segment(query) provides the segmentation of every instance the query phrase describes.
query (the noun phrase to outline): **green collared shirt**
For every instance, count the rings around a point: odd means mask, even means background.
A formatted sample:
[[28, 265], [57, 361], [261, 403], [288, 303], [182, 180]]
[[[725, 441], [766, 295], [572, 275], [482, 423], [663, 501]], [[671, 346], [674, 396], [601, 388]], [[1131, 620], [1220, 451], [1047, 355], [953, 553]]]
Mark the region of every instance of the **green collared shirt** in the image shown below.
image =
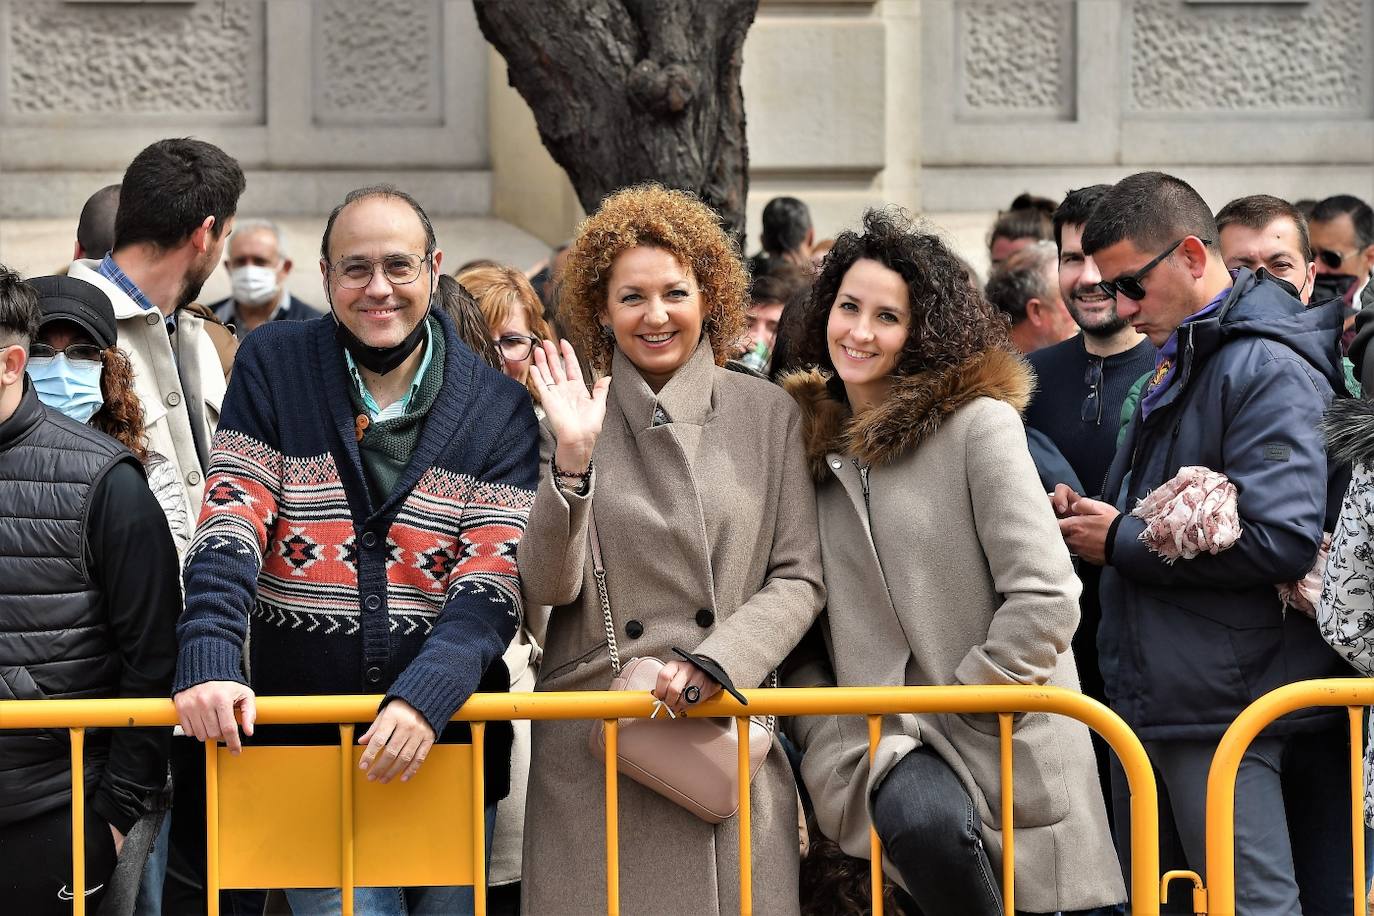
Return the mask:
[[425, 347], [422, 359], [411, 385], [403, 397], [384, 408], [379, 408], [374, 398], [361, 377], [354, 359], [348, 351], [344, 351], [347, 366], [357, 394], [365, 410], [370, 421], [374, 423], [406, 415], [416, 393], [423, 381], [432, 361], [434, 349], [433, 342], [433, 334], [426, 319]]

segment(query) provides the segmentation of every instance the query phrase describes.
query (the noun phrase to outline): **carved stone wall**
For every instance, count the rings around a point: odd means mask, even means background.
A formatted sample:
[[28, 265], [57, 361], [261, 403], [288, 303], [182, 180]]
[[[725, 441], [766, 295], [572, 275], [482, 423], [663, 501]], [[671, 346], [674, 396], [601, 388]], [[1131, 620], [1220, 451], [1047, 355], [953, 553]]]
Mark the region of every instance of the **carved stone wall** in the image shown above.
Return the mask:
[[138, 119], [148, 116], [192, 116], [220, 123], [254, 123], [263, 119], [263, 2], [219, 4], [131, 6], [118, 4], [87, 5], [51, 0], [29, 0], [9, 5], [9, 26], [3, 37], [5, 113], [20, 123], [38, 123], [88, 114]]
[[1295, 199], [1345, 192], [1374, 198], [1374, 1], [1351, 0], [922, 0], [923, 42], [921, 189], [924, 206], [937, 211], [1000, 209], [1023, 190], [1060, 198], [1067, 189], [1117, 179], [1145, 169], [1163, 169], [1193, 182], [1206, 199], [1218, 206], [1241, 194], [1264, 192]]
[[1072, 60], [1065, 57], [1071, 47], [1071, 8], [1059, 0], [1028, 0], [1016, 3], [979, 0], [960, 5], [961, 102], [965, 112], [974, 114], [1033, 113], [1066, 116], [1071, 113]]
[[250, 182], [241, 209], [263, 216], [326, 213], [349, 188], [390, 180], [416, 193], [436, 215], [485, 214], [491, 209], [491, 177], [486, 118], [486, 50], [468, 0], [0, 0], [0, 216], [66, 215], [77, 212], [89, 193], [119, 175], [141, 148], [163, 136], [192, 135], [215, 143], [242, 163]]
[[317, 120], [321, 123], [348, 125], [364, 119], [374, 123], [438, 123], [441, 118], [442, 56], [440, 52], [442, 9], [434, 0], [316, 0], [316, 33], [320, 46], [316, 56]]
[[1366, 50], [1369, 3], [1365, 0], [1330, 0], [1280, 5], [1233, 4], [1210, 9], [1182, 0], [1133, 0], [1130, 13], [1130, 107], [1142, 112], [1369, 112], [1369, 56]]

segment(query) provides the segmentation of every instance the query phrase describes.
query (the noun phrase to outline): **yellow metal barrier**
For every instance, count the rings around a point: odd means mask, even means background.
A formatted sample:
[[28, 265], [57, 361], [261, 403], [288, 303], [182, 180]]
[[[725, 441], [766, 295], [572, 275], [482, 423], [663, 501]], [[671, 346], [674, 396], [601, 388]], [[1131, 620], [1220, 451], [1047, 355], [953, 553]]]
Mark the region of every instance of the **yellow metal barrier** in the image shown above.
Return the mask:
[[[1006, 911], [1014, 911], [1015, 832], [1012, 814], [1012, 730], [1014, 713], [1042, 712], [1070, 716], [1102, 735], [1121, 760], [1131, 792], [1132, 912], [1141, 916], [1155, 916], [1159, 910], [1157, 791], [1151, 766], [1140, 742], [1121, 719], [1104, 706], [1080, 694], [1056, 688], [1011, 686], [959, 687], [768, 689], [749, 691], [747, 708], [725, 694], [699, 705], [692, 714], [736, 718], [740, 736], [740, 869], [742, 913], [752, 913], [748, 738], [749, 715], [860, 715], [868, 717], [870, 760], [878, 744], [882, 715], [925, 712], [998, 715], [1002, 750], [1003, 887]], [[607, 913], [619, 915], [618, 775], [615, 766], [618, 718], [650, 717], [654, 704], [648, 693], [577, 692], [475, 695], [454, 718], [472, 723], [473, 746], [450, 746], [470, 754], [470, 868], [477, 916], [486, 912], [482, 765], [485, 722], [500, 720], [603, 719], [605, 723]], [[81, 742], [84, 727], [170, 726], [177, 720], [170, 700], [96, 700], [11, 701], [0, 703], [0, 728], [68, 728], [72, 735], [73, 787], [73, 879], [75, 914], [84, 914], [84, 840], [81, 813]], [[439, 791], [444, 777], [433, 756], [411, 784], [380, 787], [358, 782], [352, 726], [341, 723], [340, 749], [303, 749], [334, 757], [337, 777], [339, 842], [335, 864], [314, 882], [342, 888], [343, 913], [351, 914], [355, 884], [467, 883], [450, 877], [421, 879], [370, 867], [367, 876], [359, 874], [360, 848], [357, 841], [363, 792], [373, 799], [367, 818], [376, 822], [389, 807], [387, 792], [420, 787], [422, 775], [433, 766], [430, 790]], [[207, 748], [207, 878], [210, 913], [217, 913], [219, 888], [260, 879], [261, 875], [235, 858], [231, 874], [225, 874], [223, 832], [228, 824], [245, 831], [250, 821], [237, 811], [226, 819], [223, 792], [226, 775], [261, 751], [300, 750], [263, 747], [247, 748], [238, 760], [211, 744]], [[370, 722], [381, 698], [376, 696], [260, 697], [257, 701], [258, 725]], [[882, 914], [881, 847], [875, 832], [871, 835], [873, 913]], [[235, 794], [267, 791], [262, 780], [248, 768], [229, 778]]]
[[1286, 714], [1309, 707], [1346, 707], [1351, 737], [1349, 786], [1351, 794], [1352, 868], [1355, 916], [1366, 914], [1363, 819], [1362, 722], [1363, 707], [1374, 705], [1374, 678], [1348, 678], [1305, 681], [1286, 685], [1265, 695], [1246, 708], [1223, 735], [1210, 768], [1207, 787], [1206, 842], [1207, 889], [1204, 893], [1209, 916], [1232, 916], [1236, 913], [1234, 829], [1235, 784], [1242, 757], [1256, 736], [1271, 723]]

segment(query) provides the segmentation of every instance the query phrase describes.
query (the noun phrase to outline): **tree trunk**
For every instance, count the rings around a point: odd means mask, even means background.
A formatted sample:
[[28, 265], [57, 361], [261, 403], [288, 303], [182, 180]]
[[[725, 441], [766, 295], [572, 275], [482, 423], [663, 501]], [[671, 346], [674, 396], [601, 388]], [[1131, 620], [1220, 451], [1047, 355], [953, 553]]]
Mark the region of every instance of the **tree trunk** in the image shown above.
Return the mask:
[[721, 215], [728, 231], [743, 239], [748, 160], [743, 99], [740, 83], [743, 44], [759, 0], [565, 0], [535, 3], [506, 0], [473, 0], [482, 33], [507, 61], [509, 80], [533, 110], [543, 144], [569, 176], [584, 209], [592, 213], [606, 195], [626, 185], [649, 180], [694, 192]]

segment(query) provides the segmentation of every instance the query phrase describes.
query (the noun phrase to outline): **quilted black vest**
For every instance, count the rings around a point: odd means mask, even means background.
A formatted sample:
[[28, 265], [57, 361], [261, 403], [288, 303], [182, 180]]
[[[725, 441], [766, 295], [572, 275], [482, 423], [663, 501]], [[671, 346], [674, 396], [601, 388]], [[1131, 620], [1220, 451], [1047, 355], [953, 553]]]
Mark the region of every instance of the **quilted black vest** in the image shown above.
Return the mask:
[[[106, 473], [121, 461], [138, 462], [119, 442], [43, 406], [28, 381], [17, 413], [0, 426], [0, 701], [15, 699], [72, 698], [113, 696], [121, 672], [99, 587], [86, 564], [86, 519], [90, 494]], [[13, 820], [20, 799], [63, 792], [68, 782], [66, 733], [0, 731], [0, 821]]]

